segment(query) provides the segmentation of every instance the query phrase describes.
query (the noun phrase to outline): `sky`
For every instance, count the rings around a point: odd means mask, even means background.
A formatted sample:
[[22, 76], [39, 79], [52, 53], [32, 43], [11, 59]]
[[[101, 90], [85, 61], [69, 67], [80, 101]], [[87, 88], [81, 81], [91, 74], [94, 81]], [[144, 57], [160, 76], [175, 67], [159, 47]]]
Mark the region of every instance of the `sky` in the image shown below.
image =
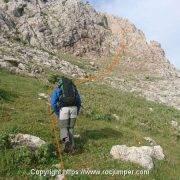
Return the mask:
[[166, 53], [166, 56], [170, 61], [176, 68], [180, 69], [180, 9], [180, 0], [88, 0], [95, 8], [96, 10], [109, 13], [109, 14], [113, 14], [122, 17], [127, 18], [136, 25], [136, 27], [142, 30], [145, 34], [148, 41], [155, 40], [159, 42]]

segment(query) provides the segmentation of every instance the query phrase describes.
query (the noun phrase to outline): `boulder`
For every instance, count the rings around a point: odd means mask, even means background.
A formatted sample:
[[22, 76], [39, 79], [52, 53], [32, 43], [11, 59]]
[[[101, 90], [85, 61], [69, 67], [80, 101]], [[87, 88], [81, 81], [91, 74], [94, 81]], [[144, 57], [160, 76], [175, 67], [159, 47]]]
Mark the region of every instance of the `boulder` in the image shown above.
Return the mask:
[[23, 134], [19, 133], [15, 135], [14, 134], [12, 135], [11, 133], [9, 140], [10, 140], [10, 144], [11, 144], [13, 148], [16, 148], [24, 146], [27, 147], [32, 150], [35, 150], [39, 148], [46, 143], [46, 142], [38, 137], [28, 134]]
[[125, 145], [115, 145], [117, 146], [113, 146], [110, 152], [114, 159], [118, 159], [124, 161], [130, 162], [138, 164], [143, 167], [149, 170], [150, 170], [154, 167], [153, 158], [158, 160], [162, 160], [166, 157], [165, 156], [163, 152], [163, 148], [162, 150], [161, 146], [144, 146], [138, 147], [132, 146], [134, 147], [128, 147]]

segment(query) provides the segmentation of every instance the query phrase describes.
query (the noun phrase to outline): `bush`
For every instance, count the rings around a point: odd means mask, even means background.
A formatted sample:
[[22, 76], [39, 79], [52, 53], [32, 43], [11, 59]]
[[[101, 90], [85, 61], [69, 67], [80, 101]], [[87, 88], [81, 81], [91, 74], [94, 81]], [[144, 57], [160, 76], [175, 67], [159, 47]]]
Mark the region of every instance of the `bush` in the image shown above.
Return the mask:
[[101, 20], [102, 21], [97, 24], [99, 25], [107, 29], [108, 29], [108, 21], [106, 16], [103, 16]]
[[7, 3], [11, 0], [4, 0], [4, 3]]
[[6, 133], [2, 134], [0, 134], [0, 150], [4, 150], [5, 149], [10, 148], [9, 135]]
[[35, 155], [35, 159], [36, 163], [45, 164], [47, 164], [53, 161], [53, 159], [54, 161], [56, 157], [55, 148], [53, 144], [44, 144], [46, 145], [42, 145], [39, 149], [36, 150]]
[[97, 120], [104, 121], [102, 120], [107, 121], [112, 121], [114, 119], [111, 114], [100, 114], [94, 111], [91, 112], [85, 115], [88, 117], [92, 120]]
[[13, 158], [12, 156], [14, 163], [14, 164], [23, 165], [21, 164], [25, 165], [29, 165], [33, 162], [34, 158], [34, 156], [31, 152], [27, 147], [20, 147], [22, 148], [18, 148], [13, 151]]
[[[13, 169], [17, 167], [29, 167], [36, 164], [37, 165], [46, 165], [55, 161], [57, 157], [56, 155], [54, 146], [50, 144], [45, 144], [35, 151], [31, 151], [28, 147], [23, 147], [12, 149], [7, 149], [1, 152], [0, 155], [1, 160], [1, 164], [4, 164], [7, 168], [12, 170]], [[5, 171], [7, 170], [2, 170]]]

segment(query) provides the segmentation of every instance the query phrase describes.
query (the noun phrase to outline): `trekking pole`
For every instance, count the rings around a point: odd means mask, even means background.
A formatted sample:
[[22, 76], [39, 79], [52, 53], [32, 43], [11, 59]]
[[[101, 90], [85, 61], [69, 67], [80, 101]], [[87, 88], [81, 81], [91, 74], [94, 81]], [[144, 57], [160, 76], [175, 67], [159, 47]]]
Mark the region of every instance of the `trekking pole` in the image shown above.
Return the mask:
[[[54, 140], [55, 146], [56, 144], [56, 149], [58, 157], [58, 158], [60, 161], [60, 163], [59, 163], [61, 167], [62, 171], [62, 174], [64, 175], [64, 179], [66, 179], [65, 175], [63, 173], [64, 173], [63, 169], [64, 171], [64, 164], [62, 156], [61, 146], [59, 141], [58, 138], [56, 131], [56, 120], [54, 116], [52, 116], [55, 111], [54, 112], [54, 109], [52, 113], [50, 103], [48, 103], [49, 114], [51, 121], [52, 132], [54, 136], [53, 138]], [[49, 88], [48, 93], [50, 96], [51, 89], [52, 88]]]

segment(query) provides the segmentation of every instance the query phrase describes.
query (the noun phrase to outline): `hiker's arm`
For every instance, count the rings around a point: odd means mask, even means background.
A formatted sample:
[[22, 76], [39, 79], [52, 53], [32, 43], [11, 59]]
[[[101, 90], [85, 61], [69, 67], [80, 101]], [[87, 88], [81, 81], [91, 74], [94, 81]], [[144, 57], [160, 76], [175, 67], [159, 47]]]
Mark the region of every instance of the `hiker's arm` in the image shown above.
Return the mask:
[[58, 104], [59, 96], [59, 91], [58, 93], [57, 89], [55, 89], [52, 94], [51, 97], [51, 106], [53, 110], [53, 113], [54, 111], [56, 115], [59, 116], [59, 108]]

